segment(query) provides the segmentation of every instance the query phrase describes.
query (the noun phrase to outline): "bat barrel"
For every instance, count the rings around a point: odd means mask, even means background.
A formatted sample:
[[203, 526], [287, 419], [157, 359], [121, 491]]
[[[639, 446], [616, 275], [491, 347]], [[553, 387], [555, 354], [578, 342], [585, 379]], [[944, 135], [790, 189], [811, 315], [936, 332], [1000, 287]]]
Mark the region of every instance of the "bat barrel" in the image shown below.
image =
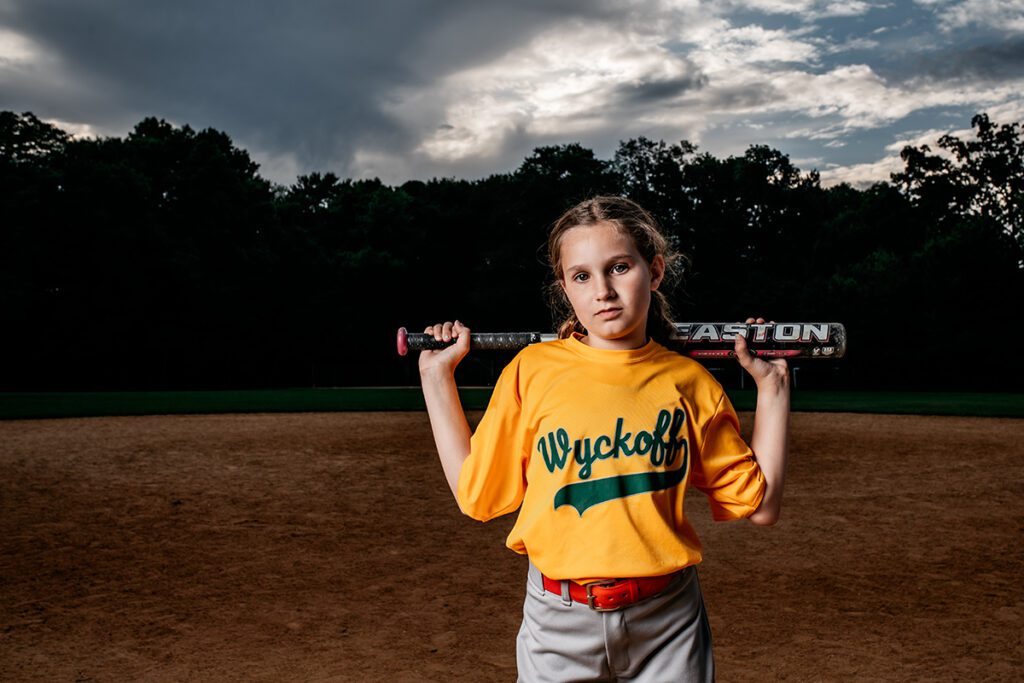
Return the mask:
[[748, 347], [754, 354], [763, 357], [838, 359], [846, 355], [847, 337], [844, 325], [834, 322], [798, 322], [750, 323], [705, 322], [701, 323], [675, 323], [676, 334], [668, 345], [683, 354], [696, 358], [734, 357], [734, 345], [736, 334], [746, 337]]
[[[667, 346], [680, 353], [695, 358], [725, 358], [734, 356], [735, 336], [740, 334], [746, 337], [749, 349], [757, 356], [769, 358], [777, 357], [788, 358], [837, 359], [846, 355], [846, 328], [840, 323], [801, 322], [791, 323], [782, 322], [757, 324], [714, 322], [696, 322], [692, 323], [675, 323], [675, 335], [668, 340]], [[530, 344], [554, 340], [556, 335], [536, 332], [474, 333], [470, 335], [470, 350], [501, 350], [516, 351]], [[397, 341], [398, 353], [403, 356], [410, 351], [439, 350], [454, 344], [455, 340], [438, 342], [433, 335], [424, 333], [408, 333], [404, 327], [399, 329]]]

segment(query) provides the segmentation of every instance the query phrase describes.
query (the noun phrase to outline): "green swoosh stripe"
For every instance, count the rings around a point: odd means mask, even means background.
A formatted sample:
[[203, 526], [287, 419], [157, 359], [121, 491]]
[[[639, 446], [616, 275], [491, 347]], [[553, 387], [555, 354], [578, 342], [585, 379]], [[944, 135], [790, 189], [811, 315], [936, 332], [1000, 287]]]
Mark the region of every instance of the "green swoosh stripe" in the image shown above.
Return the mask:
[[647, 472], [573, 483], [562, 487], [554, 496], [554, 509], [567, 504], [575, 508], [580, 516], [589, 508], [595, 505], [616, 499], [638, 494], [666, 489], [677, 485], [685, 478], [687, 462], [684, 460], [681, 468], [667, 472]]

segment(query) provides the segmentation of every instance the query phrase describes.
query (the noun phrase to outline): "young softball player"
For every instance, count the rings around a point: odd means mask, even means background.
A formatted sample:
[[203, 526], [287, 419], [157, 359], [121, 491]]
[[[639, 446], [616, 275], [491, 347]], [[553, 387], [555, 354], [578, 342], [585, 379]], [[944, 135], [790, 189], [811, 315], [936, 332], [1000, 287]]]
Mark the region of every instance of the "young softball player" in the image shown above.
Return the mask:
[[742, 336], [734, 342], [738, 360], [758, 387], [754, 432], [749, 447], [739, 435], [737, 414], [721, 386], [704, 367], [662, 345], [670, 332], [671, 310], [659, 286], [675, 277], [683, 257], [672, 250], [652, 217], [634, 202], [620, 197], [594, 197], [570, 209], [552, 226], [547, 247], [554, 278], [548, 289], [557, 315], [564, 313], [557, 340], [525, 346], [503, 370], [477, 429], [472, 434], [457, 394], [453, 370], [469, 350], [469, 328], [457, 320], [426, 327], [426, 332], [454, 344], [440, 351], [421, 351], [419, 366], [426, 405], [444, 473], [462, 512], [483, 521], [520, 509], [506, 546], [529, 557], [526, 595], [516, 651], [519, 681], [709, 681], [714, 679], [711, 635], [695, 567], [702, 559], [700, 543], [683, 510], [688, 485], [706, 494], [715, 520], [748, 519], [760, 525], [772, 525], [779, 517], [786, 459], [789, 405], [789, 376], [786, 360], [765, 361], [751, 355]]

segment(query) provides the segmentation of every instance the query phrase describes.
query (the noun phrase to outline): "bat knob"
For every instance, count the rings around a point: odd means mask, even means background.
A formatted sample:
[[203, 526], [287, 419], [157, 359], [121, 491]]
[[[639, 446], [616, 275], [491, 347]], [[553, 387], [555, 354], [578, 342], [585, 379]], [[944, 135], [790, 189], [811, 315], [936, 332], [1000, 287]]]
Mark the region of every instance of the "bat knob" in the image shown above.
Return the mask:
[[399, 355], [403, 356], [407, 355], [408, 349], [408, 337], [406, 327], [399, 327], [397, 334], [397, 350]]

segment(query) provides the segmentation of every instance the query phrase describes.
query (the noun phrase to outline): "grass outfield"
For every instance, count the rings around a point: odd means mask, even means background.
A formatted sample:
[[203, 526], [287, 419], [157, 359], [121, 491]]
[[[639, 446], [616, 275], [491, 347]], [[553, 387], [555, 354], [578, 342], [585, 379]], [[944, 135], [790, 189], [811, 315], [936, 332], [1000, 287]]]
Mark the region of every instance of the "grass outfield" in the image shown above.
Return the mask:
[[[421, 390], [417, 387], [344, 387], [340, 388], [221, 391], [125, 392], [0, 392], [0, 419], [11, 419], [135, 415], [256, 412], [312, 412], [424, 410]], [[793, 411], [816, 412], [841, 412], [998, 417], [1024, 417], [1024, 394], [998, 393], [815, 391], [793, 390]], [[491, 391], [490, 387], [471, 387], [459, 389], [463, 405], [468, 410], [485, 408]], [[737, 410], [753, 410], [755, 403], [755, 390], [730, 390], [729, 395]]]

